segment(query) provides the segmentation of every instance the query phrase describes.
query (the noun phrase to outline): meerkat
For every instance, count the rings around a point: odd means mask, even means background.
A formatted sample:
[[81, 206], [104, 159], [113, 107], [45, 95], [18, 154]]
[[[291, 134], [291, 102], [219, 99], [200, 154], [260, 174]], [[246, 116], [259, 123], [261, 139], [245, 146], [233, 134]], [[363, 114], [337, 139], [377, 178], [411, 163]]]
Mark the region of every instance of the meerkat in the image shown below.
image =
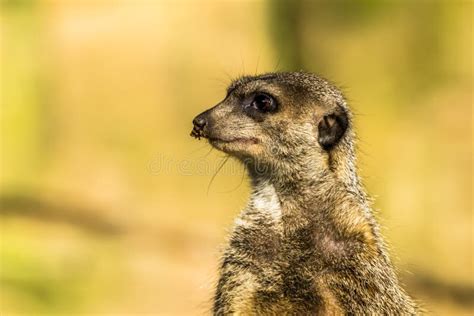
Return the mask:
[[316, 75], [302, 72], [285, 72], [242, 77], [231, 84], [223, 101], [197, 116], [193, 121], [192, 137], [207, 139], [212, 146], [240, 160], [245, 166], [251, 179], [252, 193], [247, 206], [237, 218], [226, 249], [222, 257], [213, 306], [213, 315], [414, 315], [420, 312], [415, 303], [402, 288], [389, 258], [368, 198], [356, 170], [355, 141], [351, 112], [343, 95], [333, 84]]

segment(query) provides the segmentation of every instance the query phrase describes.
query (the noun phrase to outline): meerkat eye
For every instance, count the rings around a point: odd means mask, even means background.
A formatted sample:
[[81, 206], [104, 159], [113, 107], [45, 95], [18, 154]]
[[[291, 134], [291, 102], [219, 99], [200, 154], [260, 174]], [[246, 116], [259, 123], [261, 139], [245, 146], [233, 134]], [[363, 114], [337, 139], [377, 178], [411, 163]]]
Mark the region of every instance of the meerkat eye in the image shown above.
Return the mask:
[[266, 94], [260, 93], [256, 94], [252, 102], [251, 101], [251, 106], [263, 113], [272, 112], [276, 109], [277, 105], [275, 99], [270, 96]]

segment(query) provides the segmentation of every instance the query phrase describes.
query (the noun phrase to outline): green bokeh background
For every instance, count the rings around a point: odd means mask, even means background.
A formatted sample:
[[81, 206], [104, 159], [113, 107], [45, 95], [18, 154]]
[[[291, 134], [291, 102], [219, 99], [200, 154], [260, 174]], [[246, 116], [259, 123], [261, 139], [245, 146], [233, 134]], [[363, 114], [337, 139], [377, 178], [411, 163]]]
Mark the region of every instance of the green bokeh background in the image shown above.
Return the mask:
[[375, 197], [375, 206], [395, 262], [410, 293], [422, 301], [426, 309], [438, 315], [465, 315], [474, 312], [472, 185], [472, 89], [473, 85], [472, 24], [472, 1], [350, 1], [218, 0], [138, 1], [127, 0], [79, 1], [3, 1], [0, 6], [1, 87], [0, 252], [0, 314], [5, 315], [201, 315], [209, 311], [219, 252], [232, 221], [248, 197], [248, 185], [242, 167], [230, 160], [210, 183], [224, 156], [188, 136], [193, 116], [221, 100], [228, 82], [239, 75], [281, 70], [306, 70], [322, 74], [342, 87], [354, 111], [359, 140], [359, 168], [369, 192]]

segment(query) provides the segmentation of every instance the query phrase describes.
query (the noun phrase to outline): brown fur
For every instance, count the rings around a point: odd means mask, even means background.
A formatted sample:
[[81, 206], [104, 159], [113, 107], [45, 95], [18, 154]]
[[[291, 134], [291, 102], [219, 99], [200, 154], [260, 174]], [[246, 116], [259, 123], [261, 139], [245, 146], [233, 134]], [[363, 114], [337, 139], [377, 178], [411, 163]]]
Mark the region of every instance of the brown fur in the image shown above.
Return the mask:
[[[215, 315], [367, 315], [415, 315], [418, 308], [400, 285], [389, 258], [370, 207], [370, 203], [357, 175], [351, 114], [343, 95], [328, 81], [309, 73], [273, 73], [259, 76], [245, 77], [233, 82], [224, 101], [197, 117], [206, 122], [205, 126], [195, 127], [192, 134], [197, 137], [207, 137], [213, 146], [244, 162], [252, 181], [253, 192], [250, 201], [237, 220], [227, 248], [223, 255], [213, 310]], [[256, 94], [261, 92], [271, 96], [278, 102], [278, 109], [273, 113], [248, 114], [244, 109]]]

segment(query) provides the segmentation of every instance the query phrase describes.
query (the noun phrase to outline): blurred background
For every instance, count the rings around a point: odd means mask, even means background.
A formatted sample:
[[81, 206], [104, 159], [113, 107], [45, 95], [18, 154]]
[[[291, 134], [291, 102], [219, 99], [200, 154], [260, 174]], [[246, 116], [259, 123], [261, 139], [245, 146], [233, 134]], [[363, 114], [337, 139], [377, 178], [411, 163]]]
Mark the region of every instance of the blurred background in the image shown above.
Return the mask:
[[245, 204], [249, 189], [244, 169], [231, 160], [218, 171], [224, 156], [189, 136], [193, 116], [223, 99], [228, 82], [239, 75], [281, 70], [306, 70], [322, 74], [343, 88], [354, 110], [359, 142], [359, 166], [369, 192], [375, 199], [375, 206], [395, 262], [408, 289], [428, 311], [440, 315], [465, 315], [474, 313], [472, 181], [472, 90], [473, 86], [472, 1], [318, 1], [250, 0], [246, 1], [148, 0], [60, 1], [2, 0], [0, 7], [1, 83], [0, 266], [0, 311], [1, 315], [201, 315], [209, 312], [219, 254], [234, 217]]

